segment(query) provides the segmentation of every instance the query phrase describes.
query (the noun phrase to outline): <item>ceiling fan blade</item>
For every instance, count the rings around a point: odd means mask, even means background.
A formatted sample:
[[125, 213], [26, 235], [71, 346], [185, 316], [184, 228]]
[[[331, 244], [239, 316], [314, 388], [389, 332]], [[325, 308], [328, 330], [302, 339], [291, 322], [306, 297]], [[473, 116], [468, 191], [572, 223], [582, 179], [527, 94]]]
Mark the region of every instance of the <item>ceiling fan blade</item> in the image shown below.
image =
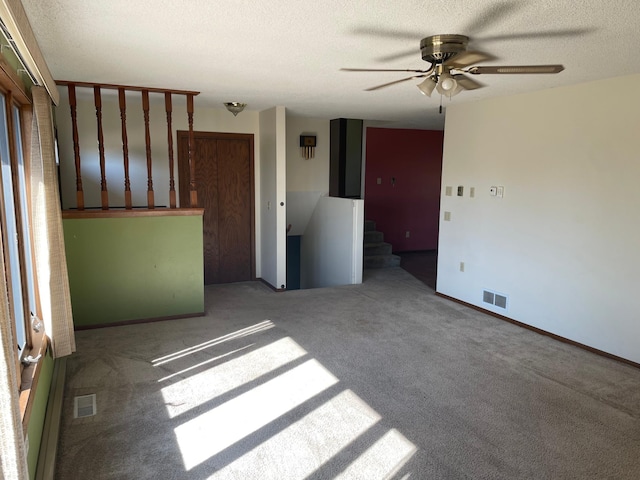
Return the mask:
[[416, 47], [390, 54], [377, 57], [374, 60], [381, 62], [387, 62], [405, 58], [412, 56], [417, 56], [421, 53], [417, 47], [418, 41], [425, 36], [424, 32], [416, 31], [416, 32], [397, 30], [393, 30], [375, 27], [364, 27], [357, 27], [352, 30], [352, 33], [359, 35], [365, 35], [373, 37], [378, 37], [405, 40], [410, 40], [416, 43]]
[[475, 40], [482, 42], [513, 40], [542, 39], [540, 38], [564, 38], [578, 36], [582, 36], [593, 32], [597, 29], [589, 27], [590, 28], [579, 28], [534, 32], [514, 33], [498, 35], [476, 37]]
[[443, 63], [446, 67], [457, 68], [465, 67], [486, 61], [495, 60], [495, 57], [488, 54], [482, 52], [468, 51], [464, 51], [455, 55]]
[[428, 75], [418, 75], [416, 76], [412, 76], [390, 82], [372, 87], [365, 89], [365, 91], [372, 91], [384, 88], [389, 86], [407, 81], [412, 79], [419, 78], [423, 78], [427, 76]]
[[499, 66], [471, 67], [463, 72], [476, 75], [481, 74], [553, 74], [558, 73], [564, 70], [564, 65], [524, 65], [522, 66]]
[[392, 54], [376, 57], [375, 60], [381, 62], [388, 62], [397, 60], [413, 56], [419, 57], [420, 53], [419, 48], [413, 48]]
[[359, 72], [406, 72], [423, 73], [427, 73], [431, 71], [431, 69], [427, 70], [407, 69], [376, 69], [354, 68], [341, 68], [340, 71]]
[[513, 2], [504, 2], [497, 2], [475, 16], [474, 20], [465, 26], [467, 27], [461, 31], [471, 34], [474, 34], [485, 29], [493, 24], [501, 22], [508, 16], [512, 14], [524, 5]]
[[363, 35], [410, 40], [416, 41], [425, 36], [423, 32], [416, 32], [393, 30], [375, 27], [357, 27], [351, 32], [358, 35]]
[[486, 86], [482, 84], [473, 79], [461, 74], [452, 75], [452, 77], [460, 86], [466, 90], [474, 90]]

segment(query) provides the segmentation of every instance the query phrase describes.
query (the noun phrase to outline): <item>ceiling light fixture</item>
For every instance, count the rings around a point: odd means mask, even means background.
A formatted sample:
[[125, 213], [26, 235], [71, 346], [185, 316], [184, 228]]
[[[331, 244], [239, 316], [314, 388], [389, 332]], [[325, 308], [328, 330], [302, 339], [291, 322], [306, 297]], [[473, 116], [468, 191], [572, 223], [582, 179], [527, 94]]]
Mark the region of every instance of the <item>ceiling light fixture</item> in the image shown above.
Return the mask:
[[436, 81], [433, 77], [429, 77], [424, 80], [424, 81], [417, 85], [422, 94], [427, 96], [430, 97], [437, 84], [437, 79]]
[[438, 92], [442, 95], [449, 97], [455, 96], [457, 94], [463, 89], [459, 87], [458, 83], [449, 73], [445, 72], [439, 76], [436, 88]]
[[225, 102], [224, 104], [228, 111], [231, 112], [235, 117], [239, 113], [243, 111], [247, 104], [246, 103], [234, 102]]

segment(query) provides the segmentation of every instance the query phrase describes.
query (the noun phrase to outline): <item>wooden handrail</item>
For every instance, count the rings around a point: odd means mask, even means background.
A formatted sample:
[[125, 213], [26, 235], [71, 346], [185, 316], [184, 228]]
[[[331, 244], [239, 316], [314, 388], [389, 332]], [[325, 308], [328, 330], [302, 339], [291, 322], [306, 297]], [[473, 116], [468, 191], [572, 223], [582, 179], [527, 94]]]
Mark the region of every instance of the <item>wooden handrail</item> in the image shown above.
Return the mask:
[[169, 209], [177, 209], [174, 162], [173, 117], [172, 95], [184, 95], [186, 99], [187, 113], [189, 129], [189, 191], [190, 207], [197, 208], [197, 196], [193, 158], [194, 146], [193, 132], [194, 116], [194, 97], [200, 93], [194, 91], [83, 82], [57, 81], [56, 83], [67, 87], [69, 97], [76, 181], [76, 200], [78, 212], [86, 208], [83, 186], [78, 126], [77, 87], [93, 88], [97, 127], [97, 139], [100, 171], [101, 209], [108, 210], [115, 207], [109, 205], [109, 196], [107, 184], [105, 144], [103, 124], [103, 108], [102, 89], [114, 89], [118, 91], [124, 173], [124, 208], [129, 211], [134, 208], [131, 189], [129, 141], [127, 133], [127, 110], [126, 93], [132, 91], [141, 93], [144, 124], [147, 180], [147, 209], [155, 209], [152, 152], [151, 144], [150, 93], [160, 93], [164, 95], [167, 126], [167, 141], [169, 170]]
[[111, 209], [106, 211], [99, 209], [92, 210], [88, 209], [82, 211], [78, 210], [62, 210], [62, 219], [76, 219], [99, 218], [124, 218], [147, 217], [180, 216], [202, 216], [205, 209], [189, 208], [157, 208], [152, 210], [146, 209], [133, 209], [129, 210], [123, 209]]
[[103, 89], [113, 89], [117, 90], [123, 88], [127, 91], [137, 91], [141, 92], [146, 90], [151, 93], [163, 93], [169, 92], [178, 95], [190, 95], [197, 96], [201, 92], [195, 91], [160, 88], [133, 86], [114, 84], [84, 82], [61, 80], [57, 80], [55, 84], [63, 86], [73, 85], [76, 87], [81, 87], [92, 88], [95, 86], [99, 86]]

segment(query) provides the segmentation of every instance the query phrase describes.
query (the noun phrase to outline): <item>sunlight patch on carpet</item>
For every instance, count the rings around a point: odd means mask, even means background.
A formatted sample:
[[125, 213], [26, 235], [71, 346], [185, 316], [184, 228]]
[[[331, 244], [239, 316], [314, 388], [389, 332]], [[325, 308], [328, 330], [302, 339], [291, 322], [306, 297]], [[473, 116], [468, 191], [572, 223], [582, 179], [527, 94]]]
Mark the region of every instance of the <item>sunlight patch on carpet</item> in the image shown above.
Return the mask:
[[204, 413], [178, 426], [174, 430], [186, 470], [188, 471], [315, 396], [339, 381], [316, 360], [310, 360], [279, 376]]
[[[395, 429], [391, 429], [354, 461], [349, 466], [338, 478], [354, 478], [383, 479], [392, 478], [406, 463], [417, 451], [417, 447]], [[403, 478], [408, 479], [409, 474]]]
[[257, 324], [205, 342], [181, 350], [152, 360], [152, 364], [155, 366], [159, 366], [202, 351], [223, 343], [236, 339], [259, 333], [274, 327], [274, 324], [269, 320], [265, 320]]
[[275, 370], [302, 357], [308, 353], [289, 337], [285, 337], [265, 346], [248, 352], [239, 357], [229, 360], [166, 386], [161, 391], [168, 412], [169, 418], [173, 418], [229, 392], [242, 387], [267, 375]]
[[[219, 478], [245, 478], [249, 469], [257, 469], [262, 472], [263, 478], [296, 479], [303, 479], [312, 474], [380, 420], [381, 416], [350, 390], [344, 390], [280, 432], [254, 448], [218, 472]], [[388, 447], [398, 447], [395, 443]], [[334, 478], [332, 474], [325, 478]], [[374, 476], [361, 478], [378, 478]]]
[[209, 359], [205, 361], [192, 365], [182, 370], [176, 372], [164, 377], [157, 380], [159, 383], [167, 381], [178, 376], [182, 376], [194, 370], [201, 368], [206, 365], [217, 362], [225, 358], [238, 353], [242, 351], [251, 348], [256, 344], [252, 344], [246, 345], [242, 347]]

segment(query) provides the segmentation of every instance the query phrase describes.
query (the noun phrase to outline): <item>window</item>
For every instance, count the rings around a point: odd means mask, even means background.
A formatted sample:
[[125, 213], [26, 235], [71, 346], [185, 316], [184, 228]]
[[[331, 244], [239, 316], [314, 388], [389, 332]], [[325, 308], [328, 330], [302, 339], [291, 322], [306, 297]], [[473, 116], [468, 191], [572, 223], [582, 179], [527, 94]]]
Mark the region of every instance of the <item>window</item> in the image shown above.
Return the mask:
[[22, 147], [21, 114], [20, 107], [13, 102], [11, 95], [0, 91], [0, 211], [1, 229], [5, 269], [3, 273], [9, 296], [10, 311], [16, 342], [16, 366], [30, 353], [33, 347], [31, 315], [36, 312], [36, 301], [31, 239], [31, 230], [27, 184], [27, 174]]

